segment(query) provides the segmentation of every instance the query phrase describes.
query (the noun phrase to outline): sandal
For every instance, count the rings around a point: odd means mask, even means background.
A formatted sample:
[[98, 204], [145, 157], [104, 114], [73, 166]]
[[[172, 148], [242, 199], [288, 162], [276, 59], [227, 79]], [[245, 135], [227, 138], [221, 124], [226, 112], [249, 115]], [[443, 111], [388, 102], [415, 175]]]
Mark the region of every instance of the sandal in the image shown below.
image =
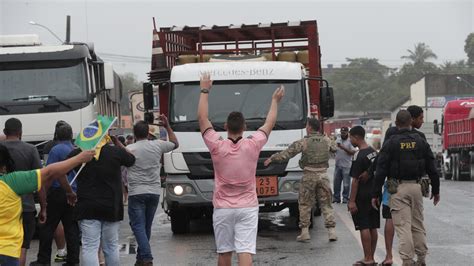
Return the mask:
[[377, 266], [377, 263], [375, 262], [367, 263], [362, 260], [358, 260], [360, 261], [356, 261], [353, 265], [354, 266]]
[[388, 263], [385, 261], [384, 261], [379, 265], [384, 266], [392, 266], [393, 262], [389, 263]]

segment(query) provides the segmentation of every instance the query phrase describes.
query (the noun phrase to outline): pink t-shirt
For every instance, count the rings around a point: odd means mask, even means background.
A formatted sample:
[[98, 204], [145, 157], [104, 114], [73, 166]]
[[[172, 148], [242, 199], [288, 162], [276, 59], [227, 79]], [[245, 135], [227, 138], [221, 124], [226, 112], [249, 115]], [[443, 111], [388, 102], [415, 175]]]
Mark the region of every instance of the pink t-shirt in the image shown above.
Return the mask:
[[215, 181], [213, 197], [213, 202], [214, 208], [239, 208], [254, 207], [258, 206], [258, 201], [256, 191], [256, 169], [260, 151], [267, 141], [266, 133], [260, 130], [246, 138], [242, 138], [236, 143], [229, 139], [223, 139], [214, 129], [208, 129], [203, 136], [204, 141], [209, 149], [213, 163]]

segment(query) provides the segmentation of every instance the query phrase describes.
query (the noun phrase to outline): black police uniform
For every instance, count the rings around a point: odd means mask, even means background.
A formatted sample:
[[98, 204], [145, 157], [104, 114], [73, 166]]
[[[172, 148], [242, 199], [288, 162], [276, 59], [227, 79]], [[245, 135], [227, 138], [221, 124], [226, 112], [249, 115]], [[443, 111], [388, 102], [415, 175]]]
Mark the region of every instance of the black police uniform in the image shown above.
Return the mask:
[[[416, 250], [419, 260], [424, 261], [427, 251], [425, 234], [422, 211], [423, 207], [423, 200], [421, 194], [421, 187], [417, 183], [426, 172], [431, 180], [432, 192], [435, 195], [439, 194], [439, 189], [440, 183], [438, 174], [435, 167], [435, 160], [429, 145], [418, 133], [408, 129], [400, 129], [398, 134], [392, 136], [384, 145], [379, 154], [376, 168], [374, 186], [372, 190], [372, 198], [379, 198], [386, 175], [398, 179], [400, 184], [397, 192], [391, 196], [391, 201], [390, 205], [395, 228], [400, 241], [400, 246], [399, 248], [400, 256], [404, 261], [412, 261]], [[410, 229], [406, 229], [407, 225], [412, 225]], [[407, 235], [407, 230], [412, 232]]]

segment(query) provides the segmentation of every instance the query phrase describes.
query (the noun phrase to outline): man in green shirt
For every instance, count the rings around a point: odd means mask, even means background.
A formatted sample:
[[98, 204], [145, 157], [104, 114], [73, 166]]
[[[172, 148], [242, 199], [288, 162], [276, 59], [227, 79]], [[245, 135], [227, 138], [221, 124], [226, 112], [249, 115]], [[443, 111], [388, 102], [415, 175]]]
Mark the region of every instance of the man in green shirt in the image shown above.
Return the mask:
[[28, 171], [15, 171], [14, 163], [8, 150], [5, 146], [0, 145], [0, 197], [3, 201], [0, 201], [0, 265], [5, 266], [17, 266], [19, 263], [18, 259], [20, 256], [23, 237], [23, 231], [21, 215], [22, 210], [21, 205], [21, 195], [31, 193], [41, 189], [41, 184], [52, 179], [65, 178], [66, 174], [75, 167], [83, 163], [89, 162], [94, 157], [95, 151], [85, 151], [74, 157], [64, 161], [50, 165], [44, 168]]

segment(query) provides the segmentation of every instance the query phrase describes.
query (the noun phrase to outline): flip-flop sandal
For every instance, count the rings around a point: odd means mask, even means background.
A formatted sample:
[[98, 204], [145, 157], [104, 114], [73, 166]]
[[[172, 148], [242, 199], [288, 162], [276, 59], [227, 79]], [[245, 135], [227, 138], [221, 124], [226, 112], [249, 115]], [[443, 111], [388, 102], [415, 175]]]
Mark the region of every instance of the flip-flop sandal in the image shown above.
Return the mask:
[[392, 266], [393, 262], [391, 263], [386, 263], [384, 260], [383, 262], [379, 264], [382, 266]]
[[364, 261], [360, 260], [358, 261], [357, 261], [352, 265], [355, 266], [377, 266], [377, 263], [376, 262], [370, 263], [365, 263]]

